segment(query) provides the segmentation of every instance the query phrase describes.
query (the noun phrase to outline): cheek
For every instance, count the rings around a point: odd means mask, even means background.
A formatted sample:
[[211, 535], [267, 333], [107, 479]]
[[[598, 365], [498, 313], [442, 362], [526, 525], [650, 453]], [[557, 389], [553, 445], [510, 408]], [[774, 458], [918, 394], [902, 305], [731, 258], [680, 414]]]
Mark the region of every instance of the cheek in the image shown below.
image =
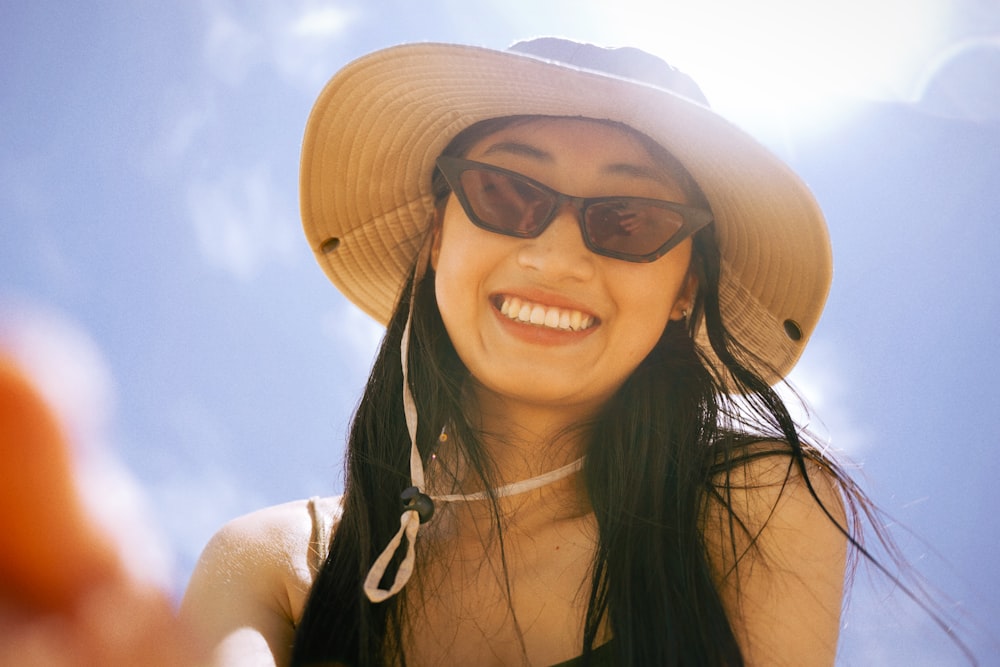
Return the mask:
[[630, 292], [631, 300], [623, 305], [633, 314], [624, 320], [627, 344], [630, 349], [630, 364], [634, 368], [649, 354], [660, 338], [669, 321], [671, 309], [671, 302], [661, 289], [643, 289]]
[[668, 255], [655, 264], [647, 265], [625, 266], [629, 270], [615, 281], [615, 299], [618, 304], [622, 327], [628, 337], [631, 359], [637, 365], [656, 344], [670, 320], [675, 316], [676, 306], [683, 298], [687, 280], [690, 255], [684, 249], [676, 256]]
[[468, 297], [463, 295], [461, 287], [469, 285], [470, 280], [461, 262], [455, 260], [462, 255], [451, 251], [450, 243], [446, 241], [442, 245], [442, 252], [438, 260], [435, 264], [435, 291], [438, 307], [443, 321], [450, 336], [454, 337], [452, 331], [456, 316], [469, 310], [463, 305]]
[[444, 214], [441, 226], [437, 232], [432, 248], [431, 263], [436, 275], [435, 288], [439, 306], [444, 318], [457, 297], [456, 290], [468, 284], [470, 269], [467, 265], [469, 243], [463, 228], [449, 219], [448, 213], [453, 207], [449, 205]]
[[490, 244], [486, 234], [463, 219], [455, 219], [456, 215], [462, 215], [461, 207], [451, 201], [443, 216], [442, 224], [432, 247], [431, 263], [435, 271], [435, 292], [441, 316], [450, 337], [459, 347], [463, 337], [468, 335], [468, 326], [477, 315], [481, 300], [479, 287], [489, 272], [491, 264]]

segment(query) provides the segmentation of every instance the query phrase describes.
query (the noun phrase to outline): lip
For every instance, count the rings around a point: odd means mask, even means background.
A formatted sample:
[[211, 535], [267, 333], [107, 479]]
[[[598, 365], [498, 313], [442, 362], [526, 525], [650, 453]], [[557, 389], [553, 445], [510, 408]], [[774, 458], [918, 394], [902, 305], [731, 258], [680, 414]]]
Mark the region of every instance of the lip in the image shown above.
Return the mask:
[[[579, 341], [591, 335], [601, 325], [601, 319], [589, 308], [579, 302], [562, 295], [535, 288], [500, 289], [488, 296], [495, 317], [502, 328], [511, 335], [528, 343], [544, 345], [564, 345]], [[579, 331], [557, 329], [525, 323], [508, 318], [499, 311], [499, 306], [504, 297], [517, 297], [523, 300], [547, 306], [579, 311], [593, 318], [593, 324], [586, 329]]]

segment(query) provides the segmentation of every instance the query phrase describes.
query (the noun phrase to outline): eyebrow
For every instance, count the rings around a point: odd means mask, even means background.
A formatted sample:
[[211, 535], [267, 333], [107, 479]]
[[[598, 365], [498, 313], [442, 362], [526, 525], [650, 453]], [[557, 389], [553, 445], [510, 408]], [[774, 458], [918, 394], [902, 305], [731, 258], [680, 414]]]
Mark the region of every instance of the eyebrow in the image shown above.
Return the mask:
[[614, 163], [604, 167], [602, 171], [609, 174], [621, 175], [650, 180], [662, 185], [672, 186], [676, 184], [668, 178], [658, 169], [648, 167], [629, 163]]
[[534, 158], [543, 161], [549, 162], [553, 161], [553, 157], [550, 153], [538, 148], [524, 143], [509, 141], [503, 141], [491, 145], [483, 154], [488, 155], [498, 153], [505, 153], [513, 155]]
[[[675, 184], [657, 169], [630, 163], [612, 163], [603, 167], [601, 171], [610, 175], [622, 175], [634, 178], [638, 178], [652, 181], [662, 185], [671, 186]], [[534, 146], [516, 141], [502, 141], [491, 145], [484, 151], [484, 155], [502, 153], [535, 159], [544, 162], [553, 162], [554, 158], [550, 153]]]

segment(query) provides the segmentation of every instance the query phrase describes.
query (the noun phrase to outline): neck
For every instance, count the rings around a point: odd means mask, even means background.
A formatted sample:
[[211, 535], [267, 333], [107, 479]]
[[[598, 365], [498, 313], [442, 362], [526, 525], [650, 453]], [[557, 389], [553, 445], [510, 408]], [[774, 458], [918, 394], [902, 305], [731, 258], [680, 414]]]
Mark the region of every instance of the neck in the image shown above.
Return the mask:
[[561, 405], [555, 406], [521, 401], [479, 390], [469, 411], [478, 419], [474, 426], [480, 434], [482, 444], [503, 484], [540, 475], [567, 464], [583, 456], [587, 421], [593, 417], [597, 407], [586, 405]]
[[[448, 504], [451, 510], [475, 522], [493, 520], [493, 506], [481, 493], [491, 488], [498, 497], [498, 509], [507, 519], [517, 514], [519, 522], [533, 523], [528, 515], [537, 514], [550, 520], [580, 516], [590, 511], [585, 489], [578, 469], [562, 470], [583, 457], [585, 434], [584, 424], [590, 413], [514, 402], [491, 396], [482, 400], [469, 405], [468, 413], [478, 417], [473, 424], [481, 450], [492, 469], [492, 477], [484, 482], [466, 458], [466, 449], [453, 433], [446, 433], [427, 467], [430, 496], [440, 498], [450, 496], [457, 500]], [[541, 485], [533, 482], [539, 477], [543, 477]], [[465, 500], [457, 501], [460, 496], [468, 496]], [[559, 470], [566, 474], [551, 475]]]

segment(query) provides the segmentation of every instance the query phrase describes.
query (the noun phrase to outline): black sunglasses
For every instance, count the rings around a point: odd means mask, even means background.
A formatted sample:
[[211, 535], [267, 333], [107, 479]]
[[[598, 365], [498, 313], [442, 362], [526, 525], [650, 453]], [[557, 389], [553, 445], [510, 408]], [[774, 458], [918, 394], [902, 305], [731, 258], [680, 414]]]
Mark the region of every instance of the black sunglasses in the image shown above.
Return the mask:
[[709, 210], [667, 201], [640, 197], [612, 196], [584, 198], [565, 195], [519, 173], [491, 165], [454, 157], [441, 155], [437, 160], [437, 165], [471, 221], [482, 229], [504, 235], [521, 238], [535, 238], [542, 234], [566, 203], [574, 205], [585, 245], [594, 253], [631, 262], [652, 262], [713, 221]]

